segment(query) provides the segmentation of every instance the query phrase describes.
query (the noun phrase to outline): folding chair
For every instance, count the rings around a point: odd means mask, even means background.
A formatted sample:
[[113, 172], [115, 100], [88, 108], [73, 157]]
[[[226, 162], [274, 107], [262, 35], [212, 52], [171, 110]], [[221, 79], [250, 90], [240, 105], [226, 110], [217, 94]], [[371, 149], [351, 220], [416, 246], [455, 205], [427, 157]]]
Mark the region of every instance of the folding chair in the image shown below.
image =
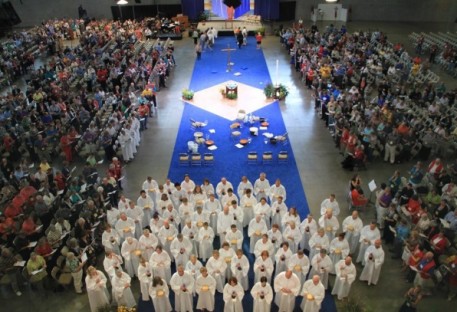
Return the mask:
[[248, 153], [248, 158], [247, 156], [248, 162], [248, 164], [257, 164], [258, 162], [258, 153], [256, 151], [252, 151]]
[[203, 164], [206, 166], [210, 166], [214, 165], [214, 155], [211, 153], [205, 153], [203, 159]]
[[180, 153], [179, 156], [179, 165], [182, 166], [189, 166], [189, 161], [190, 159], [188, 154], [186, 153]]
[[273, 155], [271, 151], [267, 151], [263, 153], [262, 158], [262, 163], [265, 164], [273, 164]]

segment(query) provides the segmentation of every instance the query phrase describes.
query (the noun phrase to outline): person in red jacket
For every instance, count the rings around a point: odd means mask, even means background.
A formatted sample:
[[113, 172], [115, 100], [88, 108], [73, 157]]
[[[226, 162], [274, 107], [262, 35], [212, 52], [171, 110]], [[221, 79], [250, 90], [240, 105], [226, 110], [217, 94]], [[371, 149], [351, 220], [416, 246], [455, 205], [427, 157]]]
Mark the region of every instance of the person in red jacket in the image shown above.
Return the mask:
[[436, 266], [436, 264], [434, 260], [434, 254], [431, 252], [427, 252], [423, 257], [419, 263], [416, 268], [417, 272], [416, 276], [414, 280], [414, 285], [419, 285], [425, 290], [426, 287], [430, 287], [434, 284], [432, 278], [433, 272]]
[[434, 235], [430, 240], [430, 244], [436, 254], [440, 255], [443, 254], [448, 244], [448, 240], [447, 239], [442, 231], [440, 231], [440, 232]]
[[102, 89], [106, 92], [107, 84], [108, 72], [106, 68], [105, 67], [101, 67], [97, 72], [97, 80], [100, 84]]

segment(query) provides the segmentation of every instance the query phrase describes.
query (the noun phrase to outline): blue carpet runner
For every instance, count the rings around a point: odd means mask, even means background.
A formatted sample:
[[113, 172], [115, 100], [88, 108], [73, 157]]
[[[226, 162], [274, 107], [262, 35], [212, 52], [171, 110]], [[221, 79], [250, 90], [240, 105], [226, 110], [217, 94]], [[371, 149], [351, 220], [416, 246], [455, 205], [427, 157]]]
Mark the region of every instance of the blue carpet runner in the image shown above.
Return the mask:
[[[184, 103], [184, 109], [171, 161], [168, 177], [174, 182], [181, 182], [185, 174], [189, 174], [192, 180], [197, 184], [201, 184], [204, 178], [208, 178], [215, 188], [221, 177], [225, 177], [233, 184], [235, 191], [242, 176], [246, 175], [253, 184], [261, 172], [265, 172], [272, 185], [278, 177], [286, 188], [287, 194], [286, 203], [288, 207], [295, 206], [302, 219], [310, 212], [296, 164], [294, 155], [290, 144], [271, 144], [265, 141], [265, 136], [251, 137], [248, 125], [240, 129], [242, 133], [241, 137], [249, 137], [253, 140], [246, 147], [239, 149], [235, 147], [235, 143], [230, 136], [230, 127], [231, 121], [201, 109], [191, 104]], [[221, 51], [229, 46], [236, 47], [234, 37], [224, 37], [217, 40], [213, 52], [205, 51], [202, 56], [202, 60], [196, 62], [189, 88], [198, 91], [232, 80], [261, 89], [271, 80], [262, 50], [256, 50], [254, 38], [248, 38], [248, 45], [231, 52], [231, 60], [234, 64], [231, 72], [227, 72], [227, 53]], [[205, 137], [209, 136], [217, 146], [217, 150], [213, 151], [215, 161], [213, 166], [179, 166], [179, 154], [188, 151], [187, 142], [194, 139], [194, 132], [191, 128], [190, 119], [201, 121], [207, 120], [208, 124], [203, 130]], [[270, 124], [268, 132], [278, 135], [285, 134], [286, 128], [280, 110], [280, 105], [277, 101], [254, 112], [254, 115], [267, 118]], [[286, 164], [250, 165], [246, 162], [249, 151], [257, 151], [260, 158], [263, 151], [271, 151], [275, 156], [281, 151], [288, 151], [289, 159]], [[249, 284], [252, 288], [254, 276], [252, 267], [255, 260], [253, 255], [249, 254], [249, 241], [246, 228], [244, 234], [243, 249], [251, 264], [249, 275]], [[328, 290], [320, 311], [331, 312], [336, 311], [335, 302]], [[138, 312], [154, 311], [151, 301], [142, 301], [140, 296], [138, 307]], [[243, 300], [244, 311], [253, 311], [253, 300], [248, 290]], [[215, 311], [222, 310], [224, 306], [222, 295], [216, 292], [216, 301]], [[295, 311], [300, 311], [300, 304], [303, 297], [297, 297]], [[174, 307], [174, 294], [170, 289], [170, 302]], [[211, 152], [205, 147], [199, 147], [199, 153]], [[216, 249], [221, 246], [217, 237], [214, 244]], [[277, 306], [272, 302], [272, 311], [278, 311]], [[242, 72], [241, 76], [234, 76], [234, 72]], [[216, 133], [209, 133], [209, 129], [214, 129]], [[198, 298], [194, 297], [194, 308]], [[176, 271], [173, 263], [172, 274]]]

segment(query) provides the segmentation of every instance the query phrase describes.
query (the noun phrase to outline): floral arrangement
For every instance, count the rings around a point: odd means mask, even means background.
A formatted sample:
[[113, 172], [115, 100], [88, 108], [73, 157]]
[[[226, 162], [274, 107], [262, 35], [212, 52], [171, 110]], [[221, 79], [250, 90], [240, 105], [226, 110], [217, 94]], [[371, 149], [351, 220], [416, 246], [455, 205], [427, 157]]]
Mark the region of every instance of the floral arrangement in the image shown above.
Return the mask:
[[117, 310], [117, 312], [135, 312], [137, 311], [135, 307], [129, 308], [128, 308], [124, 306], [119, 306]]
[[182, 90], [182, 95], [183, 99], [188, 100], [192, 100], [194, 96], [194, 91], [187, 88]]
[[273, 98], [281, 100], [285, 99], [289, 93], [288, 89], [284, 84], [274, 85], [270, 83], [266, 85], [264, 89], [264, 93], [267, 98]]

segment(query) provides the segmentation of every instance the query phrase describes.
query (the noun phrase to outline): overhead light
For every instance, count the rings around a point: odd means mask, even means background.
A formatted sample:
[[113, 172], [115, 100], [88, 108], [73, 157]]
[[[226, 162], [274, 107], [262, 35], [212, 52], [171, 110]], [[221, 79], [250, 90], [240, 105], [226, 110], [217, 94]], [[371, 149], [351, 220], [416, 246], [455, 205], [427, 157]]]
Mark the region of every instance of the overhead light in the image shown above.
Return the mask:
[[126, 0], [118, 0], [117, 5], [124, 5], [128, 4], [128, 1]]
[[331, 3], [337, 2], [339, 0], [325, 0], [326, 2]]

